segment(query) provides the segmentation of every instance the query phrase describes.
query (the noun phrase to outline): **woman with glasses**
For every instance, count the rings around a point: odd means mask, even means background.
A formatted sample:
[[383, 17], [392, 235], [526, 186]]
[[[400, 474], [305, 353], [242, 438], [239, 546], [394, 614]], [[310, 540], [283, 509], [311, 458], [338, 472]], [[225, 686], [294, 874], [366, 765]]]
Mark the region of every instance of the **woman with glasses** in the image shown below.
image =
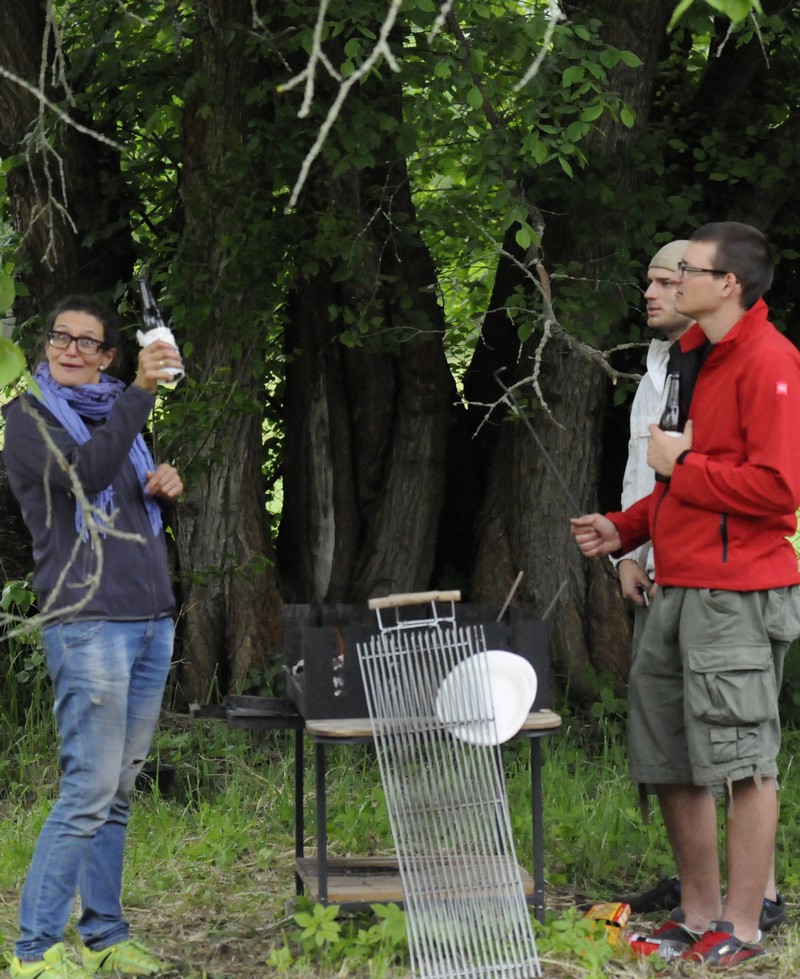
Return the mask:
[[[184, 488], [178, 472], [170, 464], [155, 464], [140, 434], [153, 407], [158, 381], [171, 379], [168, 369], [182, 367], [179, 351], [161, 340], [139, 351], [137, 376], [129, 387], [107, 373], [121, 345], [115, 313], [91, 297], [79, 296], [62, 301], [49, 318], [43, 359], [34, 372], [36, 387], [6, 406], [4, 458], [11, 486], [33, 539], [35, 589], [43, 619], [43, 641], [54, 692], [54, 711], [61, 739], [59, 796], [40, 834], [20, 899], [20, 933], [10, 975], [30, 979], [110, 973], [153, 975], [168, 967], [130, 938], [120, 902], [124, 845], [133, 785], [150, 747], [172, 656], [174, 600], [168, 568], [162, 504], [172, 505]], [[62, 940], [76, 892], [81, 896], [81, 915], [77, 925], [83, 944], [81, 965], [72, 958]]]

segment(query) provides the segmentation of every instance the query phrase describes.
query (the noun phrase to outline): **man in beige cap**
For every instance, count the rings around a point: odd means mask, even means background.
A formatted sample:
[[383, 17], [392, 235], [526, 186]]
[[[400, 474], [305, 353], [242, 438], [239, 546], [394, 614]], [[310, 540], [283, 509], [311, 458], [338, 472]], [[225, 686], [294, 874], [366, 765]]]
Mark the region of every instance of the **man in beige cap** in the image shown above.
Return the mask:
[[[689, 240], [675, 240], [661, 247], [652, 258], [647, 272], [648, 286], [645, 293], [648, 326], [662, 334], [651, 341], [647, 354], [646, 371], [637, 388], [630, 414], [630, 437], [621, 498], [622, 508], [626, 509], [652, 491], [655, 479], [654, 471], [647, 463], [647, 447], [650, 434], [648, 426], [658, 422], [663, 408], [670, 347], [691, 325], [691, 319], [675, 311], [675, 271]], [[654, 584], [654, 560], [651, 546], [647, 544], [624, 556], [617, 564], [622, 594], [635, 604], [634, 649], [642, 628]]]
[[[655, 472], [647, 463], [647, 451], [650, 434], [649, 425], [659, 422], [665, 401], [670, 348], [692, 323], [690, 318], [676, 312], [674, 276], [689, 240], [680, 239], [665, 244], [652, 256], [647, 273], [648, 284], [644, 293], [648, 326], [661, 334], [651, 340], [646, 357], [646, 370], [637, 387], [630, 413], [630, 435], [621, 498], [622, 509], [626, 509], [653, 491]], [[652, 546], [648, 543], [618, 559], [610, 558], [617, 569], [622, 595], [634, 604], [632, 658], [636, 653], [655, 586], [655, 564]], [[662, 908], [670, 910], [680, 905], [680, 886], [676, 877], [660, 880], [653, 889], [639, 895], [618, 898], [630, 905], [634, 913], [646, 913]]]

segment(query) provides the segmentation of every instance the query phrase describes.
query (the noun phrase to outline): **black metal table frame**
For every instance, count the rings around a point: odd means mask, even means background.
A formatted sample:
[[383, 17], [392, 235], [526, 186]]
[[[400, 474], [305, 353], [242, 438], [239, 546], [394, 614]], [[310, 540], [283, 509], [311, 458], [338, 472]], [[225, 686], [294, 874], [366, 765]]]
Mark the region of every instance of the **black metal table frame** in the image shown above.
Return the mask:
[[[521, 730], [510, 740], [528, 739], [530, 743], [531, 807], [534, 891], [527, 899], [527, 903], [534, 908], [537, 919], [543, 923], [545, 915], [544, 888], [544, 869], [542, 763], [541, 740], [556, 733], [560, 725], [550, 727]], [[315, 802], [317, 851], [316, 855], [319, 892], [316, 899], [323, 905], [328, 903], [328, 844], [327, 821], [327, 789], [325, 755], [326, 747], [330, 745], [367, 744], [373, 741], [372, 735], [328, 736], [306, 731], [315, 747]], [[295, 748], [301, 755], [299, 765], [296, 757], [296, 802], [300, 808], [299, 821], [296, 813], [295, 827], [296, 833], [295, 850], [298, 861], [304, 856], [304, 833], [302, 773], [302, 748]], [[366, 902], [351, 902], [341, 906], [349, 910], [365, 906]], [[302, 883], [296, 869], [295, 877], [298, 894], [302, 893]], [[303, 736], [298, 732], [298, 741]], [[503, 753], [500, 745], [498, 752]]]

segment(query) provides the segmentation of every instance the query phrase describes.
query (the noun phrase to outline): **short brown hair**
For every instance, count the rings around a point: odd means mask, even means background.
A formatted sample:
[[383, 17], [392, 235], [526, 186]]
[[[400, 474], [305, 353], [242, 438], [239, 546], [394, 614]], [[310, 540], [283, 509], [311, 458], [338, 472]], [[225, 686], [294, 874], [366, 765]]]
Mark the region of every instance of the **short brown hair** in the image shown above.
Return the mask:
[[691, 240], [710, 243], [716, 246], [715, 263], [719, 269], [734, 274], [742, 285], [742, 305], [749, 310], [770, 288], [773, 278], [774, 266], [768, 242], [764, 234], [755, 227], [739, 222], [728, 221], [708, 223], [697, 229], [691, 236]]

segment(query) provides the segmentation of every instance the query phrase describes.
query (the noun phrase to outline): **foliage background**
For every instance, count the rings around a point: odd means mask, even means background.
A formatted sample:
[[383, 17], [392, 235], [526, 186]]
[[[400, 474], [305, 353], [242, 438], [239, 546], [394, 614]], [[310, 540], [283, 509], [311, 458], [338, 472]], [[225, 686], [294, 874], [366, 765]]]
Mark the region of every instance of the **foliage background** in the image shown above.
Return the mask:
[[[639, 284], [653, 248], [709, 219], [749, 220], [769, 232], [779, 265], [770, 301], [776, 323], [795, 337], [799, 258], [795, 247], [798, 11], [785, 0], [673, 4], [664, 0], [576, 3], [463, 1], [457, 7], [428, 0], [339, 2], [228, 0], [88, 3], [0, 0], [0, 142], [3, 245], [0, 305], [15, 312], [19, 343], [34, 358], [43, 313], [67, 291], [97, 291], [119, 305], [132, 335], [138, 323], [133, 274], [147, 270], [179, 336], [190, 377], [160, 403], [152, 432], [158, 456], [178, 462], [188, 486], [175, 535], [174, 557], [181, 612], [175, 703], [206, 698], [273, 671], [280, 651], [283, 602], [362, 604], [369, 595], [455, 585], [473, 602], [502, 602], [520, 570], [525, 573], [515, 601], [541, 615], [554, 600], [552, 646], [556, 694], [587, 704], [609, 682], [620, 689], [627, 669], [628, 621], [608, 566], [584, 562], [569, 541], [566, 518], [574, 507], [513, 412], [501, 401], [496, 372], [511, 386], [582, 510], [616, 506], [626, 435], [626, 407], [646, 341]], [[4, 345], [5, 379], [20, 371], [12, 346]]]

